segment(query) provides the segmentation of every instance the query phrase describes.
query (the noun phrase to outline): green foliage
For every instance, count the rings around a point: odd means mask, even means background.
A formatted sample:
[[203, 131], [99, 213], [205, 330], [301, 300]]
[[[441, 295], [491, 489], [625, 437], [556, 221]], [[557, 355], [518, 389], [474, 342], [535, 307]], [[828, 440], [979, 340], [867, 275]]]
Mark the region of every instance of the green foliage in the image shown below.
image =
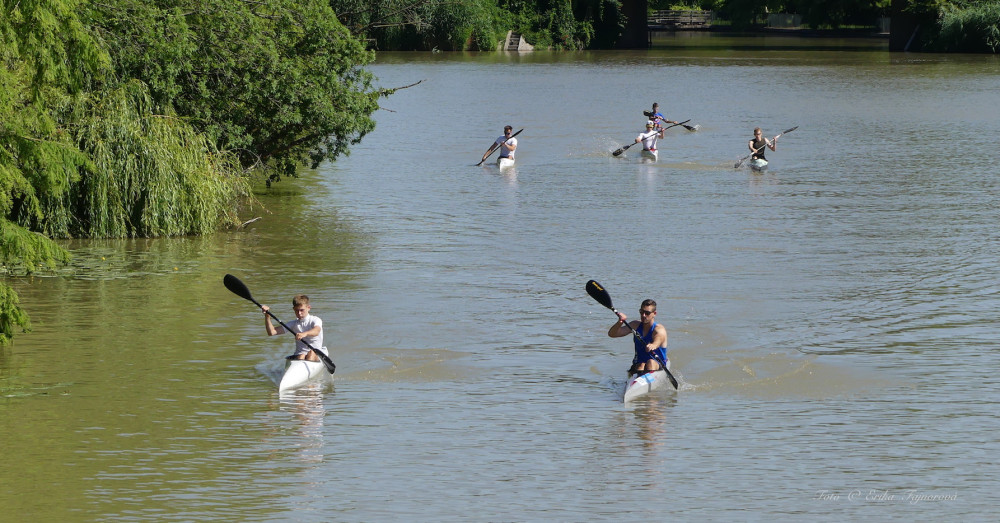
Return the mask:
[[34, 232], [6, 220], [0, 220], [0, 265], [5, 273], [16, 272], [33, 272], [41, 268], [55, 268], [58, 264], [69, 262], [69, 253], [38, 232]]
[[736, 29], [745, 29], [766, 20], [766, 14], [768, 10], [768, 4], [757, 0], [727, 0], [720, 10], [721, 15], [727, 18], [731, 21], [732, 27]]
[[1000, 49], [1000, 2], [992, 1], [964, 8], [953, 8], [945, 10], [940, 26], [940, 31], [934, 40], [929, 43], [929, 50], [975, 53], [997, 53]]
[[520, 33], [534, 46], [540, 48], [579, 49], [595, 44], [601, 47], [612, 47], [619, 37], [624, 23], [620, 10], [620, 0], [470, 0], [463, 2], [447, 0], [332, 0], [331, 4], [342, 22], [356, 35], [367, 40], [370, 46], [378, 49], [421, 50], [492, 50], [501, 42], [508, 31]]
[[75, 187], [70, 197], [63, 200], [65, 208], [48, 214], [72, 216], [74, 221], [61, 230], [54, 230], [52, 234], [103, 237], [165, 236], [207, 233], [216, 230], [223, 224], [238, 225], [237, 202], [246, 201], [250, 188], [233, 155], [213, 151], [212, 144], [187, 123], [171, 114], [154, 114], [147, 86], [133, 79], [116, 89], [107, 91], [89, 106], [89, 112], [75, 131], [77, 142], [92, 157], [92, 166]]
[[872, 25], [879, 16], [888, 15], [890, 0], [798, 0], [790, 2], [784, 9], [790, 12], [803, 15], [804, 21], [812, 28], [828, 27], [835, 28], [847, 25]]
[[[106, 74], [109, 60], [75, 14], [77, 2], [73, 0], [39, 0], [27, 1], [3, 0], [0, 12], [0, 159], [0, 269], [3, 273], [30, 272], [67, 261], [69, 254], [40, 232], [50, 201], [66, 196], [88, 161], [86, 155], [76, 147], [62, 120], [79, 92]], [[5, 283], [0, 283], [0, 343], [9, 341], [16, 328], [28, 329], [28, 319], [12, 289]]]
[[373, 48], [407, 50], [421, 49], [456, 50], [494, 50], [505, 35], [506, 29], [500, 29], [501, 13], [494, 0], [470, 0], [459, 2], [448, 0], [331, 0], [330, 4], [340, 20], [354, 35], [364, 38]]
[[[130, 237], [205, 233], [236, 222], [240, 203], [249, 199], [249, 184], [242, 167], [251, 162], [291, 169], [303, 160], [312, 163], [346, 152], [347, 144], [371, 129], [378, 97], [390, 92], [370, 89], [371, 76], [359, 66], [372, 58], [335, 19], [327, 6], [318, 2], [274, 2], [270, 5], [223, 0], [182, 11], [176, 6], [162, 11], [143, 2], [81, 5], [74, 0], [4, 0], [0, 20], [0, 269], [5, 274], [30, 272], [68, 262], [68, 253], [51, 239], [55, 237]], [[28, 329], [28, 319], [10, 286], [0, 282], [0, 342], [8, 341], [17, 328]], [[239, 7], [259, 10], [242, 18], [229, 16]], [[251, 39], [243, 33], [248, 19], [258, 23]], [[195, 113], [184, 117], [176, 107]]]
[[572, 49], [580, 49], [593, 47], [612, 48], [622, 33], [625, 21], [620, 11], [621, 3], [617, 0], [548, 0], [526, 1], [512, 0], [500, 3], [501, 7], [509, 11], [511, 15], [504, 18], [510, 28], [524, 35], [531, 44], [539, 48]]
[[88, 16], [110, 47], [116, 70], [125, 77], [137, 79], [148, 85], [155, 108], [172, 108], [223, 151], [232, 151], [245, 168], [261, 168], [273, 179], [293, 174], [301, 163], [316, 167], [321, 161], [337, 159], [375, 127], [370, 115], [378, 108], [378, 99], [383, 93], [373, 88], [371, 73], [362, 68], [375, 58], [337, 19], [328, 2], [321, 0], [200, 1], [196, 0], [109, 0], [91, 5]]
[[55, 85], [73, 92], [80, 90], [91, 76], [106, 71], [107, 55], [103, 52], [75, 13], [80, 2], [76, 0], [0, 0], [3, 7], [0, 13], [0, 42], [9, 57], [17, 56], [30, 73], [29, 83], [34, 99], [42, 95], [45, 88]]
[[496, 23], [500, 13], [492, 0], [474, 0], [467, 2], [434, 2], [426, 4], [421, 11], [423, 15], [422, 19], [428, 21], [419, 30], [425, 46], [442, 50], [494, 50], [504, 36], [497, 28]]
[[4, 282], [0, 281], [0, 345], [7, 344], [12, 340], [13, 334], [17, 329], [24, 332], [30, 332], [30, 322], [28, 316], [20, 306], [19, 298], [12, 288]]
[[703, 10], [714, 10], [717, 6], [715, 0], [649, 0], [648, 5], [649, 11], [671, 10], [678, 11]]

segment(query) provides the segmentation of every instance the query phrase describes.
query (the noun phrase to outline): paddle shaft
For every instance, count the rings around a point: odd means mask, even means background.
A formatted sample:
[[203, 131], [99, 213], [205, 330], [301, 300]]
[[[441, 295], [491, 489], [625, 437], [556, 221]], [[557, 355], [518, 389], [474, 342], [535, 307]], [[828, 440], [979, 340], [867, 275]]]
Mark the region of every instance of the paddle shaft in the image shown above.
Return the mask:
[[[733, 168], [739, 168], [743, 163], [754, 155], [763, 150], [767, 146], [766, 142], [765, 144], [759, 148], [755, 149], [752, 153], [739, 160]], [[772, 143], [779, 137], [784, 134], [794, 131], [798, 126], [788, 129], [777, 135], [772, 139]]]
[[494, 151], [499, 150], [502, 144], [508, 140], [515, 137], [523, 131], [523, 128], [518, 131], [502, 142], [498, 143], [495, 142], [487, 153], [483, 158], [476, 166], [480, 166], [484, 162], [492, 155]]
[[[248, 289], [240, 280], [233, 276], [227, 274], [224, 283], [229, 290], [253, 303], [259, 308], [263, 310], [263, 306], [253, 298]], [[312, 346], [307, 342], [303, 340], [296, 340], [300, 341], [316, 354], [322, 360], [328, 371], [332, 374], [335, 372], [336, 366], [326, 354]], [[294, 335], [294, 331], [267, 309], [266, 314], [276, 321], [288, 332]]]
[[[625, 151], [632, 146], [640, 142], [633, 142], [618, 149], [613, 152], [613, 156], [620, 156]], [[659, 131], [657, 131], [658, 133], [670, 128], [678, 125], [682, 125], [691, 120], [685, 120], [687, 121], [676, 123], [664, 128]]]
[[[596, 301], [612, 311], [617, 315], [620, 314], [614, 307], [610, 296], [604, 288], [594, 280], [590, 280], [586, 285], [586, 289], [589, 295]], [[678, 382], [667, 367], [666, 362], [661, 360], [658, 354], [653, 356], [661, 366], [674, 388], [678, 390]], [[641, 336], [636, 329], [631, 326], [628, 322], [621, 322], [619, 317], [619, 321], [629, 328], [635, 338], [645, 343], [645, 341]]]

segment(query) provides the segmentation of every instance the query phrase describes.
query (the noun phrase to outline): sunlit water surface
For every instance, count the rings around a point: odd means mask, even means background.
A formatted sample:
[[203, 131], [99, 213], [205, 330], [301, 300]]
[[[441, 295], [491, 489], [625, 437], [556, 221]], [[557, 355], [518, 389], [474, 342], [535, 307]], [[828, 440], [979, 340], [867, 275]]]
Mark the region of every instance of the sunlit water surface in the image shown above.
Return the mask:
[[[424, 81], [383, 101], [377, 128], [343, 160], [280, 183], [260, 197], [269, 210], [244, 230], [204, 238], [72, 243], [73, 271], [11, 280], [31, 314], [34, 330], [0, 351], [2, 511], [10, 520], [206, 520], [262, 521], [739, 519], [814, 520], [986, 520], [997, 504], [998, 269], [1000, 65], [996, 57], [888, 54], [882, 42], [791, 40], [680, 40], [648, 52], [535, 53], [526, 55], [386, 54], [372, 68], [385, 88]], [[282, 318], [292, 318], [290, 297], [309, 293], [338, 369], [334, 389], [310, 388], [279, 396], [275, 388], [291, 339], [264, 337], [260, 311], [221, 286], [224, 273], [236, 275]], [[605, 335], [615, 316], [584, 294], [587, 279], [601, 281], [621, 311], [635, 318], [641, 299], [656, 298], [681, 390], [622, 405], [619, 396], [632, 345]], [[619, 159], [609, 153], [633, 140], [654, 100], [670, 118], [700, 125], [698, 132], [670, 129], [655, 163], [641, 161], [634, 147]], [[732, 168], [757, 124], [769, 137], [789, 127], [763, 175]], [[523, 130], [513, 170], [473, 166], [507, 123]]]

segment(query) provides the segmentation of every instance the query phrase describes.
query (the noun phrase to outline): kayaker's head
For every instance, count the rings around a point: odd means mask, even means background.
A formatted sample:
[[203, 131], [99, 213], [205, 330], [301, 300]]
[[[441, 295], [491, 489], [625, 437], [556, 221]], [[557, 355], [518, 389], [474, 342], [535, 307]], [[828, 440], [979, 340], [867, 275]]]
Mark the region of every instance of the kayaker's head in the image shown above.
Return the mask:
[[659, 104], [657, 103], [653, 103], [652, 107], [652, 111], [655, 115], [656, 112], [658, 112], [659, 106]]
[[640, 320], [643, 324], [648, 325], [653, 324], [656, 313], [656, 302], [651, 299], [645, 299], [640, 306]]
[[309, 314], [311, 308], [308, 295], [297, 295], [292, 299], [293, 310], [297, 319], [305, 319]]
[[754, 136], [756, 137], [760, 137], [762, 134], [762, 129], [759, 127], [755, 127], [754, 130]]
[[647, 130], [651, 130], [654, 126], [654, 125], [651, 121], [647, 121], [646, 125], [645, 126]]
[[504, 134], [506, 135], [510, 135], [512, 132], [512, 126], [508, 125], [504, 127]]

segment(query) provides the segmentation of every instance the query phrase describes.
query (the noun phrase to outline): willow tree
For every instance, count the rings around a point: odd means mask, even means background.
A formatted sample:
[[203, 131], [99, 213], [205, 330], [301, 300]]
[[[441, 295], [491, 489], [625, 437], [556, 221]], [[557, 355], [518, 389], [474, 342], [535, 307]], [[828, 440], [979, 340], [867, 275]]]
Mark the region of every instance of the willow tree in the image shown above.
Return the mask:
[[153, 105], [172, 108], [210, 139], [217, 149], [235, 153], [242, 167], [266, 173], [272, 179], [294, 174], [301, 163], [313, 166], [349, 153], [349, 147], [375, 128], [371, 114], [377, 109], [380, 96], [388, 93], [372, 88], [372, 74], [364, 68], [375, 56], [339, 22], [327, 0], [259, 0], [252, 2], [234, 0], [106, 0], [89, 6], [88, 16], [95, 30], [108, 44], [116, 72], [147, 84]]
[[[76, 0], [38, 0], [27, 2], [2, 0], [3, 7], [0, 11], [0, 156], [0, 263], [4, 272], [22, 271], [29, 272], [67, 261], [68, 253], [39, 231], [49, 204], [66, 196], [88, 161], [86, 154], [79, 150], [57, 114], [60, 108], [66, 108], [81, 93], [88, 79], [99, 77], [109, 64], [108, 59], [75, 15]], [[0, 342], [8, 342], [16, 329], [29, 329], [28, 317], [18, 302], [17, 296], [5, 281], [0, 281]]]
[[[249, 190], [234, 155], [218, 151], [212, 143], [169, 109], [155, 106], [143, 82], [119, 79], [111, 68], [113, 63], [99, 39], [93, 37], [78, 15], [79, 5], [73, 0], [4, 1], [0, 20], [0, 184], [0, 268], [4, 274], [29, 272], [67, 262], [69, 254], [52, 239], [70, 237], [125, 237], [203, 233], [236, 220], [237, 207]], [[28, 330], [29, 320], [8, 282], [0, 280], [0, 342], [8, 342], [16, 330]]]

